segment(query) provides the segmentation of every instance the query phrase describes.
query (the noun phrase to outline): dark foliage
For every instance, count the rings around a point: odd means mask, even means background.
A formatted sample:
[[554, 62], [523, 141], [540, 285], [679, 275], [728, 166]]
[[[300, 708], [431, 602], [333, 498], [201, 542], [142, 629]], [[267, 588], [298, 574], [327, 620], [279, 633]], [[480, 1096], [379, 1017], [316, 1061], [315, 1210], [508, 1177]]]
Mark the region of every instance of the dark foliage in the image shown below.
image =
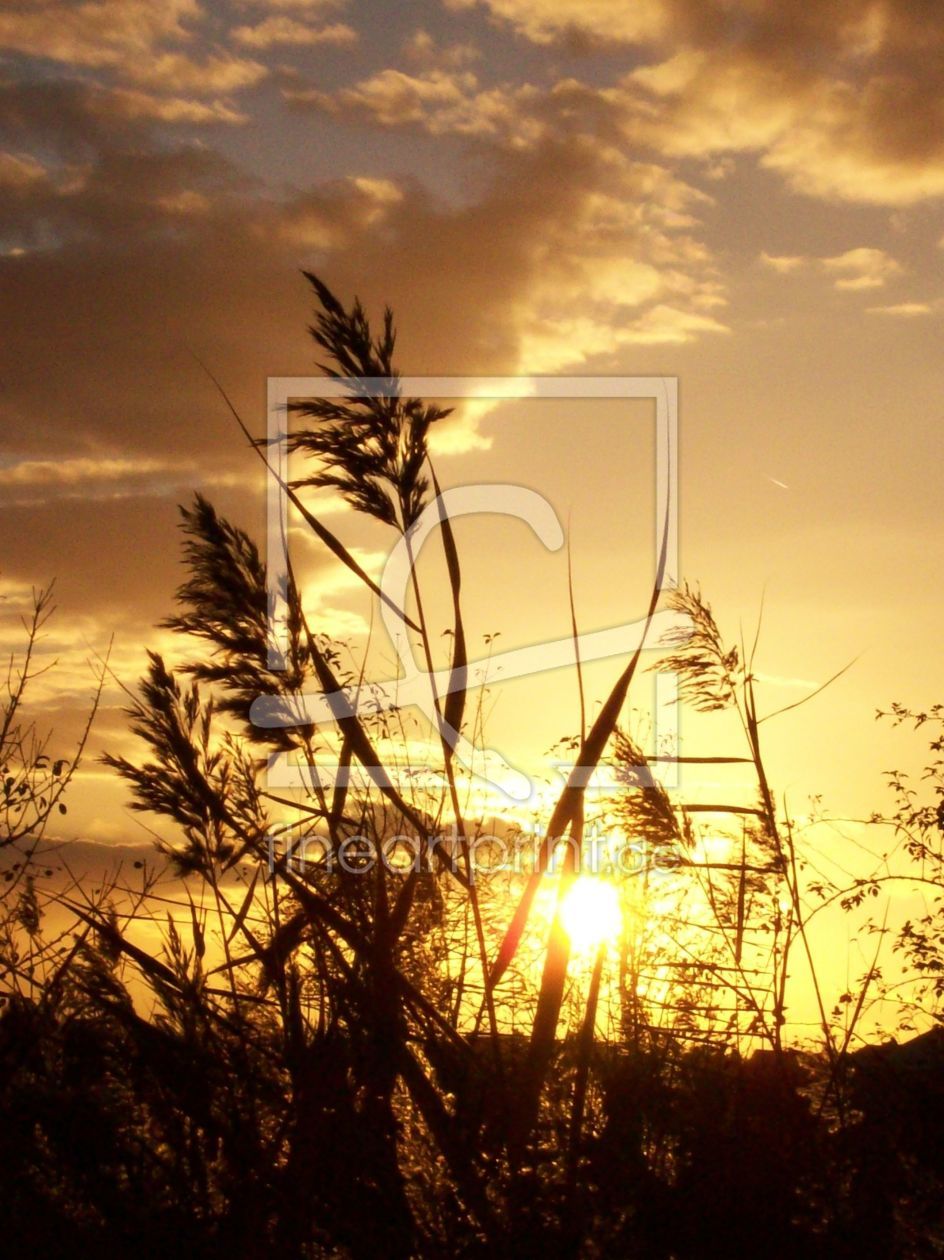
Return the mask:
[[[575, 748], [581, 768], [610, 757], [627, 790], [611, 810], [653, 865], [696, 888], [711, 918], [696, 950], [659, 945], [655, 968], [676, 967], [668, 998], [645, 998], [649, 950], [627, 929], [617, 949], [613, 1033], [597, 1038], [603, 945], [587, 979], [575, 975], [561, 917], [553, 916], [538, 987], [519, 968], [530, 910], [554, 845], [566, 836], [579, 852], [586, 824], [583, 774], [569, 781], [552, 813], [537, 865], [509, 919], [507, 889], [478, 885], [462, 862], [440, 857], [401, 871], [369, 859], [395, 834], [430, 835], [451, 809], [460, 858], [472, 830], [460, 809], [451, 742], [442, 738], [443, 793], [412, 792], [383, 765], [400, 715], [338, 707], [328, 735], [297, 719], [295, 693], [310, 688], [332, 696], [365, 680], [345, 673], [337, 647], [309, 623], [292, 576], [286, 586], [287, 652], [274, 655], [265, 567], [254, 542], [199, 496], [182, 514], [188, 572], [168, 627], [201, 641], [203, 655], [176, 672], [154, 653], [128, 716], [146, 754], [105, 759], [131, 787], [134, 807], [174, 823], [181, 840], [168, 850], [185, 881], [170, 914], [156, 887], [68, 890], [69, 930], [49, 937], [29, 855], [23, 856], [0, 921], [0, 1248], [11, 1257], [341, 1258], [726, 1260], [915, 1260], [944, 1251], [944, 1167], [936, 1135], [944, 1118], [940, 1037], [852, 1053], [852, 1035], [877, 969], [870, 968], [844, 1026], [830, 1021], [808, 956], [822, 1018], [820, 1050], [803, 1054], [783, 1044], [788, 966], [810, 918], [792, 823], [777, 810], [762, 756], [751, 660], [724, 644], [708, 604], [689, 586], [671, 600], [693, 628], [667, 645], [686, 702], [703, 711], [737, 710], [748, 754], [700, 759], [746, 765], [756, 778], [756, 804], [676, 802], [660, 785], [642, 748], [618, 724], [639, 659], [635, 654]], [[359, 302], [348, 312], [317, 277], [308, 276], [320, 305], [311, 331], [346, 394], [297, 407], [318, 424], [291, 437], [314, 467], [296, 486], [333, 487], [358, 510], [408, 535], [436, 482], [426, 445], [430, 425], [446, 413], [400, 396], [390, 311], [375, 338]], [[24, 740], [15, 679], [1, 732], [7, 825], [20, 827], [18, 797], [27, 797], [41, 830], [64, 767]], [[941, 761], [935, 761], [930, 808], [900, 776], [895, 827], [941, 897]], [[259, 751], [366, 771], [373, 788], [311, 780], [294, 798], [268, 791]], [[938, 999], [940, 903], [898, 943]], [[452, 677], [466, 674], [458, 548], [445, 515], [439, 531], [454, 615]], [[737, 821], [731, 861], [698, 857], [697, 811]], [[263, 693], [284, 703], [285, 727], [254, 728], [249, 707]], [[378, 594], [342, 543], [302, 510], [315, 536]], [[436, 712], [458, 738], [467, 710], [464, 682]], [[432, 649], [416, 580], [414, 629], [432, 674]], [[659, 921], [662, 935], [687, 931], [685, 898]], [[136, 930], [161, 922], [162, 945], [144, 948]], [[845, 891], [853, 906], [878, 884]], [[500, 1027], [496, 1002], [520, 1020]], [[368, 377], [387, 385], [357, 392]]]
[[[316, 461], [315, 471], [292, 485], [336, 488], [355, 509], [390, 525], [405, 529], [413, 525], [425, 505], [430, 483], [423, 469], [427, 459], [427, 438], [430, 425], [450, 412], [413, 399], [402, 400], [393, 361], [395, 338], [392, 311], [385, 310], [383, 333], [374, 340], [363, 308], [357, 300], [349, 313], [319, 278], [306, 273], [321, 305], [310, 331], [316, 343], [329, 353], [330, 363], [320, 366], [331, 377], [349, 382], [350, 396], [342, 400], [318, 399], [297, 402], [292, 408], [295, 413], [319, 421], [316, 428], [291, 430], [288, 435], [288, 450], [305, 453]], [[372, 392], [358, 396], [357, 386], [370, 383]]]

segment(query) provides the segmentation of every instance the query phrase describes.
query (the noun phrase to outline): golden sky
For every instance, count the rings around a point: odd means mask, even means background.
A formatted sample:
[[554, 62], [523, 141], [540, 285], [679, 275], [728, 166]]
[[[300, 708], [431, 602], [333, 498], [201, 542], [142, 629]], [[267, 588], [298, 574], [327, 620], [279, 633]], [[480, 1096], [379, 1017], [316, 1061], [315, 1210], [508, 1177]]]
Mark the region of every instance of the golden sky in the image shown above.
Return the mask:
[[[856, 656], [856, 666], [824, 696], [769, 727], [774, 777], [799, 813], [816, 792], [840, 815], [883, 806], [881, 770], [907, 760], [910, 743], [873, 724], [874, 709], [896, 699], [922, 707], [941, 697], [941, 323], [944, 310], [944, 15], [935, 0], [639, 0], [448, 0], [399, 6], [327, 0], [28, 0], [0, 11], [0, 522], [6, 643], [31, 585], [58, 578], [60, 614], [44, 646], [64, 664], [44, 685], [48, 713], [65, 734], [90, 687], [84, 658], [115, 634], [114, 668], [131, 682], [181, 579], [175, 508], [197, 486], [247, 529], [262, 530], [264, 484], [194, 355], [213, 369], [254, 429], [264, 429], [265, 377], [314, 372], [304, 266], [378, 313], [385, 301], [397, 312], [401, 369], [415, 374], [667, 374], [680, 379], [680, 561], [735, 638], [752, 634], [766, 590], [759, 663], [770, 709], [795, 701]], [[546, 493], [572, 534], [577, 609], [587, 630], [640, 615], [651, 570], [651, 436], [645, 420], [592, 404], [543, 411], [532, 403], [464, 416], [443, 431], [440, 466], [448, 483], [495, 479]], [[500, 630], [508, 647], [567, 632], [566, 557], [542, 555], [521, 526], [488, 524], [467, 534], [476, 635]], [[495, 743], [541, 750], [576, 725], [573, 679], [496, 699]], [[102, 839], [128, 836], [122, 789], [91, 769], [69, 815], [77, 829]], [[364, 611], [311, 554], [313, 598], [327, 625], [356, 631]], [[119, 692], [109, 690], [98, 739], [123, 752], [126, 740]], [[384, 542], [353, 527], [353, 539], [377, 560]]]

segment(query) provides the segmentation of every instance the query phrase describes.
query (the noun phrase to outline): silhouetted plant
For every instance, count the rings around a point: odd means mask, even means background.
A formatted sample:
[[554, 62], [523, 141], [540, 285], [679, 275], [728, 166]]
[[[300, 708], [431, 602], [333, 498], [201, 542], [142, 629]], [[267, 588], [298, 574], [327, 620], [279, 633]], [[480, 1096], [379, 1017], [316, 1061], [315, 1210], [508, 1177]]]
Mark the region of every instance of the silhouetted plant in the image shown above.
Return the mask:
[[[552, 810], [513, 912], [508, 882], [475, 877], [468, 848], [484, 821], [464, 816], [454, 747], [469, 725], [459, 551], [442, 502], [438, 504], [442, 559], [453, 611], [450, 691], [433, 696], [443, 787], [416, 791], [391, 771], [405, 741], [399, 715], [336, 702], [334, 731], [312, 726], [297, 695], [355, 696], [370, 680], [308, 616], [292, 564], [282, 597], [288, 609], [286, 641], [272, 639], [267, 573], [254, 541], [199, 496], [181, 515], [188, 574], [167, 625], [203, 648], [178, 671], [154, 653], [128, 716], [146, 755], [105, 758], [131, 787], [134, 807], [174, 822], [180, 838], [166, 847], [184, 879], [172, 897], [146, 874], [138, 888], [64, 893], [77, 929], [48, 952], [42, 983], [12, 992], [0, 1019], [0, 1166], [10, 1170], [0, 1202], [0, 1229], [15, 1248], [63, 1254], [121, 1255], [174, 1246], [193, 1256], [401, 1257], [614, 1255], [683, 1260], [712, 1256], [864, 1256], [869, 1240], [852, 1219], [876, 1188], [848, 1145], [855, 1132], [877, 1158], [890, 1147], [850, 1064], [850, 1039], [871, 981], [865, 979], [847, 1025], [838, 1025], [819, 994], [822, 1031], [818, 1054], [784, 1044], [787, 973], [799, 946], [816, 976], [806, 926], [833, 889], [812, 906], [795, 827], [775, 802], [762, 752], [752, 653], [727, 646], [701, 593], [687, 585], [669, 598], [693, 629], [665, 644], [685, 702], [703, 713], [737, 712], [747, 751], [695, 759], [746, 765], [756, 780], [752, 801], [689, 802], [667, 793], [642, 745], [619, 726], [640, 656], [634, 653], [591, 723], [583, 707], [573, 746], [577, 767]], [[358, 511], [411, 539], [418, 518], [440, 493], [426, 439], [444, 411], [400, 396], [391, 312], [376, 338], [358, 301], [348, 311], [317, 277], [308, 276], [319, 305], [312, 330], [330, 376], [349, 382], [348, 396], [294, 407], [315, 424], [288, 437], [292, 450], [309, 458], [305, 476], [282, 488], [314, 536], [378, 595], [351, 552], [297, 496], [304, 487], [334, 488]], [[589, 967], [575, 973], [561, 915], [553, 910], [546, 943], [527, 930], [554, 852], [568, 842], [562, 889], [570, 882], [587, 835], [586, 774], [608, 759], [625, 788], [606, 808], [645, 855], [633, 885], [638, 914], [611, 958], [601, 945]], [[394, 834], [435, 835], [451, 822], [457, 845], [401, 869], [375, 859]], [[910, 1255], [899, 1215], [918, 1184], [900, 1162], [880, 1216], [890, 1255]], [[912, 858], [936, 862], [931, 832], [941, 819], [905, 797]], [[268, 757], [289, 753], [307, 767], [295, 796], [271, 790], [262, 774]], [[727, 817], [731, 854], [716, 861], [702, 849], [701, 819]], [[414, 571], [415, 616], [395, 610], [419, 640], [432, 681], [433, 647]], [[35, 885], [24, 884], [17, 926], [29, 939], [41, 937]], [[259, 694], [273, 698], [282, 726], [256, 727], [249, 710]], [[646, 898], [671, 886], [674, 900], [657, 926], [645, 915]], [[615, 989], [619, 1016], [609, 1038], [598, 1037], [598, 1017]], [[137, 931], [161, 923], [162, 947], [144, 948]], [[928, 1237], [941, 1221], [925, 1208]]]
[[68, 757], [52, 755], [50, 733], [42, 733], [29, 713], [30, 693], [38, 678], [52, 667], [49, 662], [40, 663], [40, 650], [44, 631], [54, 611], [53, 590], [51, 586], [44, 590], [34, 591], [31, 612], [22, 621], [24, 643], [20, 652], [12, 651], [8, 659], [0, 693], [0, 849], [24, 844], [31, 849], [41, 840], [51, 819], [66, 812], [64, 794], [78, 767], [100, 696], [100, 686], [94, 698], [85, 729]]

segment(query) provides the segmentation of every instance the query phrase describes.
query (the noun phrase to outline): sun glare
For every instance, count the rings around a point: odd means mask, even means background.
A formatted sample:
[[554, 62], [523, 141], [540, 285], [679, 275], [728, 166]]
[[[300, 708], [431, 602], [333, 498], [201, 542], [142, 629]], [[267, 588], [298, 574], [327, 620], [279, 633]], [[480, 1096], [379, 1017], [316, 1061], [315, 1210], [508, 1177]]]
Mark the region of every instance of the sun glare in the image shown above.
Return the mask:
[[618, 892], [611, 882], [595, 876], [579, 876], [564, 896], [561, 906], [561, 921], [573, 948], [577, 952], [592, 951], [602, 944], [612, 944], [619, 939], [622, 929], [622, 914]]

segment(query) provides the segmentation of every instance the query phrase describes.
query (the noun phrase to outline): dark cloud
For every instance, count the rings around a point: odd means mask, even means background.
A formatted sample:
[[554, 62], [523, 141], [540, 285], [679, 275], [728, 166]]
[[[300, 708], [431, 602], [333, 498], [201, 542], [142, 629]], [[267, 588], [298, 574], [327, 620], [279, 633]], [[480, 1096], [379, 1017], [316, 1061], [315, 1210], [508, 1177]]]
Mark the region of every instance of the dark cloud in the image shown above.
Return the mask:
[[[782, 173], [794, 189], [813, 196], [876, 204], [907, 205], [944, 195], [944, 63], [939, 55], [944, 35], [939, 13], [925, 0], [880, 0], [866, 7], [854, 0], [826, 0], [814, 5], [797, 0], [731, 4], [720, 0], [649, 0], [637, 6], [552, 0], [483, 0], [491, 13], [534, 41], [567, 44], [576, 28], [589, 39], [624, 40], [646, 63], [616, 86], [590, 88], [619, 113], [626, 140], [658, 153], [692, 157], [741, 151], [758, 154], [763, 164]], [[447, 102], [442, 101], [438, 113], [448, 116]]]
[[[45, 584], [56, 580], [59, 606], [68, 610], [65, 620], [88, 614], [99, 619], [104, 638], [94, 645], [102, 652], [107, 644], [107, 628], [127, 627], [129, 616], [142, 628], [151, 625], [168, 611], [169, 601], [181, 579], [177, 504], [172, 496], [111, 500], [73, 500], [7, 508], [1, 527], [5, 577]], [[59, 633], [60, 628], [54, 621], [52, 631]]]

